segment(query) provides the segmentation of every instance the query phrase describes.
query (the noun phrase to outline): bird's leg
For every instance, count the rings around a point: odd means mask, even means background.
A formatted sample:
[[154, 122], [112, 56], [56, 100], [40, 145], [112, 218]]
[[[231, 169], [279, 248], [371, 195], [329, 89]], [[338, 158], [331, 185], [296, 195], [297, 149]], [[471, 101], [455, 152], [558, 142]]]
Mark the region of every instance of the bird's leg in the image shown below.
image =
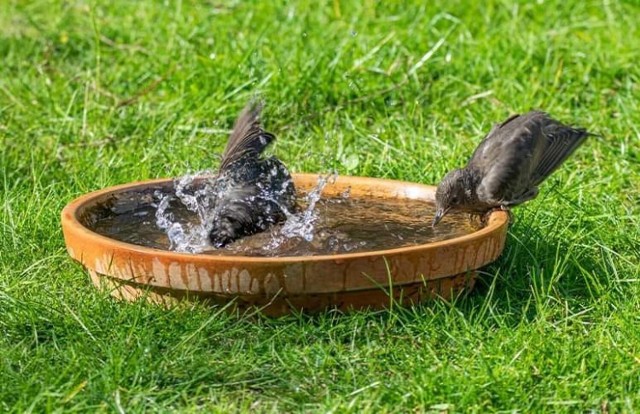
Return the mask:
[[493, 212], [498, 211], [502, 211], [507, 213], [508, 217], [509, 224], [512, 224], [514, 221], [514, 217], [515, 217], [512, 212], [508, 205], [502, 204], [499, 205], [499, 206], [490, 210], [486, 213], [484, 215], [483, 220], [482, 220], [485, 225], [488, 223], [488, 219]]

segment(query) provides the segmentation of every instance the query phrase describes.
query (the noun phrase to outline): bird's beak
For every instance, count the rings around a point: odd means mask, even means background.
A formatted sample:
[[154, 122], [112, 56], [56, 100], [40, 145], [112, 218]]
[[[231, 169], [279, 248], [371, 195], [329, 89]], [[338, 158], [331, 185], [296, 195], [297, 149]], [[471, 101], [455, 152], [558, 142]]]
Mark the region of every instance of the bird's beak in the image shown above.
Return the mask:
[[449, 211], [448, 207], [447, 209], [437, 209], [432, 223], [432, 227], [435, 227], [447, 213]]

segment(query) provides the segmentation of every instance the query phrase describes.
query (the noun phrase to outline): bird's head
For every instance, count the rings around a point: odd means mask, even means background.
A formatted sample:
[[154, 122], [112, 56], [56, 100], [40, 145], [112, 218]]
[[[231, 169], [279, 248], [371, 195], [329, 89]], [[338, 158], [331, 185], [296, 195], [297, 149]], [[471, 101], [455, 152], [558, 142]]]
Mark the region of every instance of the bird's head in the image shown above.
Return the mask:
[[436, 200], [436, 211], [432, 226], [437, 225], [448, 212], [453, 208], [458, 208], [465, 205], [470, 197], [470, 190], [465, 183], [466, 183], [464, 170], [460, 169], [456, 169], [449, 172], [438, 185], [435, 196]]

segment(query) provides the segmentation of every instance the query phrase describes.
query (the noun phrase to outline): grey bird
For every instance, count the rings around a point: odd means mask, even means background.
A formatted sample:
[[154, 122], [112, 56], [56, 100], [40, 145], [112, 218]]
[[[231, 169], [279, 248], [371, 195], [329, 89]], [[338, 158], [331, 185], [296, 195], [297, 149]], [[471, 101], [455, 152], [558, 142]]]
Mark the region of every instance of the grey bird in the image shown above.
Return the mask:
[[546, 112], [532, 111], [522, 115], [513, 115], [500, 124], [496, 124], [481, 142], [472, 155], [466, 167], [450, 171], [438, 185], [436, 193], [436, 211], [432, 225], [436, 226], [451, 209], [472, 213], [481, 214], [496, 208], [506, 210], [536, 197], [538, 193], [538, 186], [575, 151], [590, 134], [584, 129], [565, 125], [551, 118]]
[[264, 158], [260, 155], [275, 138], [273, 134], [266, 132], [260, 125], [261, 102], [251, 102], [242, 112], [237, 119], [222, 158], [218, 173], [211, 188], [214, 195], [213, 207], [209, 229], [209, 237], [213, 247], [220, 248], [242, 237], [265, 231], [274, 224], [286, 220], [287, 214], [296, 211], [296, 191], [290, 173], [282, 162], [275, 157]]

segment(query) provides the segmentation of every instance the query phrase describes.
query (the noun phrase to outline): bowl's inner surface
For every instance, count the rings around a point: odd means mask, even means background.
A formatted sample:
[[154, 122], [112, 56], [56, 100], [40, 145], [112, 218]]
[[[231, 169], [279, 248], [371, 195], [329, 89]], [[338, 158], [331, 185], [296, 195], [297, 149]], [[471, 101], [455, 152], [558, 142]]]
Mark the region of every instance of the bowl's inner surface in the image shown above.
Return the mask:
[[[355, 193], [329, 191], [320, 198], [312, 210], [308, 209], [307, 188], [298, 187], [300, 212], [289, 218], [288, 225], [275, 225], [268, 231], [243, 238], [221, 249], [205, 248], [202, 254], [250, 256], [287, 256], [320, 255], [382, 250], [424, 244], [456, 237], [474, 232], [481, 227], [480, 220], [472, 218], [465, 214], [452, 212], [435, 228], [430, 227], [434, 212], [434, 204], [424, 200], [399, 197], [379, 197]], [[123, 242], [166, 250], [175, 250], [165, 229], [159, 227], [157, 213], [159, 201], [168, 196], [169, 203], [163, 215], [178, 223], [185, 232], [204, 227], [197, 213], [189, 210], [176, 198], [173, 186], [169, 183], [153, 185], [145, 188], [134, 188], [114, 193], [90, 203], [80, 213], [80, 221], [88, 228], [100, 234]]]

